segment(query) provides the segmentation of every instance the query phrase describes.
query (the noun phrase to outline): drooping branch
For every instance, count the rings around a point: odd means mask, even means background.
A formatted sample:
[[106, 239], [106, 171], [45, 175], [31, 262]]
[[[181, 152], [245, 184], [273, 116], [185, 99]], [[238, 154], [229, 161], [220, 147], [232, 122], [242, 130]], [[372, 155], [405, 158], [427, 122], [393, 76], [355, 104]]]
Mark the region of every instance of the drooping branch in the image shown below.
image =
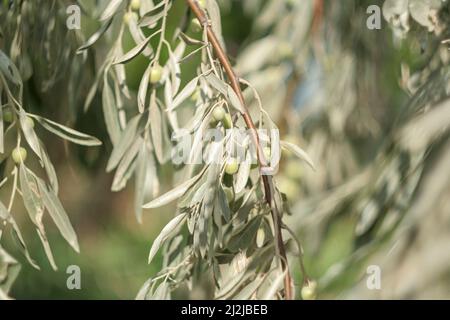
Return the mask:
[[[245, 106], [245, 102], [238, 78], [235, 73], [227, 56], [210, 25], [207, 17], [204, 11], [199, 6], [196, 0], [186, 0], [188, 5], [201, 24], [206, 30], [208, 39], [227, 76], [229, 82], [232, 88], [237, 95], [245, 111], [241, 114], [252, 136], [252, 141], [257, 151], [257, 157], [260, 169], [267, 167], [267, 161], [265, 157], [259, 141], [259, 137], [254, 123], [248, 111]], [[286, 251], [283, 240], [281, 231], [282, 225], [281, 220], [281, 216], [275, 204], [273, 196], [273, 185], [272, 176], [260, 173], [265, 193], [265, 199], [270, 208], [275, 231], [275, 242], [276, 252], [280, 259], [283, 272], [285, 272], [284, 286], [285, 292], [285, 298], [289, 300], [293, 299], [292, 286], [292, 281], [287, 261]]]

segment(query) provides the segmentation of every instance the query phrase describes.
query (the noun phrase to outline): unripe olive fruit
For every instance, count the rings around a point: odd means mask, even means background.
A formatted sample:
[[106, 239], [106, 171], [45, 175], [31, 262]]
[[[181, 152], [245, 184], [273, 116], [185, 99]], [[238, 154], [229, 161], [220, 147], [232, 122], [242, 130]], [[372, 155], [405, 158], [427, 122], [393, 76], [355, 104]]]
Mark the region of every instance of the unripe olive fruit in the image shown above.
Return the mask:
[[214, 120], [218, 122], [223, 120], [225, 115], [225, 110], [221, 107], [216, 107], [213, 111], [212, 116], [214, 119]]
[[137, 14], [134, 12], [126, 12], [123, 17], [123, 19], [124, 23], [128, 25], [132, 20], [137, 20], [138, 18]]
[[163, 70], [161, 66], [157, 65], [153, 66], [150, 73], [150, 82], [151, 84], [155, 84], [159, 82], [161, 79]]
[[237, 173], [239, 166], [238, 162], [236, 158], [230, 158], [227, 162], [225, 168], [225, 172], [229, 175], [233, 175]]
[[25, 148], [21, 147], [16, 147], [12, 152], [12, 156], [11, 154], [13, 161], [17, 164], [19, 164], [25, 161], [27, 157], [27, 151]]
[[317, 296], [317, 283], [314, 281], [308, 281], [308, 282], [301, 290], [301, 295], [303, 300], [315, 300]]
[[12, 122], [14, 117], [13, 114], [14, 113], [10, 110], [8, 109], [4, 111], [3, 112], [3, 120], [6, 122]]
[[229, 129], [232, 128], [232, 119], [230, 114], [228, 113], [226, 113], [223, 119], [223, 122], [222, 120], [225, 129]]
[[192, 31], [196, 33], [197, 33], [201, 31], [202, 31], [202, 27], [198, 19], [197, 18], [193, 18], [191, 21], [190, 26]]
[[141, 5], [140, 0], [131, 0], [131, 2], [130, 6], [133, 11], [137, 11], [139, 10]]

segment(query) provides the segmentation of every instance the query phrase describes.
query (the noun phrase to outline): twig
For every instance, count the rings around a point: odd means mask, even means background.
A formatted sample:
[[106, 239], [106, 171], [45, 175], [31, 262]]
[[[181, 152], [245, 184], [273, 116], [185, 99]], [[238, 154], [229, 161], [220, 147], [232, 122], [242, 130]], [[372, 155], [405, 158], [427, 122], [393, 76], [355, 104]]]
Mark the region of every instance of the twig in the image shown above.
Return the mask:
[[[204, 12], [198, 5], [196, 0], [186, 0], [188, 5], [201, 24], [206, 30], [209, 41], [214, 49], [216, 55], [221, 64], [224, 69], [232, 88], [237, 95], [244, 108], [242, 115], [247, 127], [251, 130], [252, 139], [257, 151], [257, 156], [260, 169], [267, 167], [267, 162], [260, 144], [256, 128], [245, 106], [244, 98], [240, 86], [238, 77], [236, 76], [229, 60], [221, 45], [212, 29]], [[272, 176], [261, 174], [261, 176], [264, 187], [265, 195], [265, 199], [270, 208], [274, 225], [276, 244], [276, 251], [280, 258], [282, 269], [286, 274], [284, 281], [285, 297], [288, 301], [293, 298], [292, 289], [292, 281], [287, 262], [286, 252], [281, 231], [281, 216], [274, 205], [273, 194], [274, 189], [273, 185]]]

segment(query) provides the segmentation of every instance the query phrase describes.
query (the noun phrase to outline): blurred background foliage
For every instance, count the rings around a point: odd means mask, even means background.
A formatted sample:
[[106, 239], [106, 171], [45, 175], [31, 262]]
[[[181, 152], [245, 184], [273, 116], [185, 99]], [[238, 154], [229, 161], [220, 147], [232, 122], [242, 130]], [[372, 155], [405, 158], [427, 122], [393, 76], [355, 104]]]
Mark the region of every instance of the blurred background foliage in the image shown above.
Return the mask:
[[[295, 0], [251, 0], [239, 1], [221, 0], [223, 34], [229, 55], [241, 75], [259, 90], [265, 107], [281, 129], [283, 136], [300, 144], [312, 157], [317, 167], [315, 173], [288, 158], [283, 161], [278, 175], [279, 187], [287, 196], [293, 207], [287, 224], [298, 233], [304, 246], [306, 267], [311, 277], [319, 281], [319, 298], [450, 298], [450, 250], [447, 229], [438, 232], [439, 222], [449, 224], [448, 181], [439, 181], [449, 176], [448, 133], [427, 150], [426, 161], [420, 157], [420, 184], [414, 181], [394, 228], [380, 229], [386, 216], [395, 215], [391, 211], [398, 198], [380, 197], [378, 178], [394, 176], [389, 168], [404, 150], [397, 150], [395, 137], [406, 122], [402, 117], [407, 114], [417, 88], [431, 80], [430, 74], [441, 73], [436, 82], [444, 87], [445, 94], [435, 94], [422, 104], [430, 107], [448, 96], [448, 58], [438, 58], [437, 67], [429, 67], [440, 49], [435, 48], [449, 34], [446, 28], [440, 35], [424, 30], [409, 16], [411, 32], [396, 38], [388, 22], [383, 18], [380, 31], [366, 28], [367, 6], [374, 4], [383, 5], [384, 1], [372, 0], [319, 1]], [[72, 125], [79, 130], [93, 135], [105, 142], [101, 147], [87, 148], [66, 144], [50, 136], [46, 137], [61, 185], [60, 195], [80, 240], [81, 254], [69, 250], [58, 234], [48, 233], [60, 270], [52, 271], [36, 238], [28, 243], [42, 269], [38, 271], [29, 266], [11, 244], [4, 245], [22, 263], [22, 270], [11, 291], [14, 298], [60, 298], [77, 299], [134, 298], [144, 281], [159, 270], [161, 263], [160, 255], [148, 267], [146, 259], [152, 241], [170, 217], [173, 206], [145, 214], [142, 226], [137, 223], [133, 211], [133, 187], [117, 193], [109, 192], [113, 176], [104, 172], [111, 149], [104, 128], [100, 98], [96, 97], [87, 114], [81, 110], [85, 95], [95, 75], [95, 69], [87, 67], [77, 74], [78, 98], [73, 100], [64, 94], [64, 80], [77, 72], [62, 73], [53, 88], [42, 91], [38, 77], [34, 76], [29, 80], [28, 98], [39, 113]], [[366, 267], [371, 264], [382, 265], [385, 292], [369, 292], [365, 286]], [[146, 66], [145, 58], [137, 58], [127, 65], [127, 79], [131, 89], [136, 90]], [[82, 276], [82, 291], [66, 290], [66, 266], [80, 265]], [[169, 29], [174, 30], [184, 16], [184, 1], [175, 1], [168, 22]], [[94, 12], [89, 12], [82, 17], [82, 33], [86, 38], [98, 28]], [[160, 176], [166, 190], [171, 185], [172, 169], [165, 165]], [[185, 64], [184, 83], [195, 73], [195, 62]], [[399, 191], [410, 182], [412, 173], [398, 182], [392, 188]], [[372, 200], [376, 203], [376, 214], [363, 216]], [[181, 297], [206, 298], [206, 294], [200, 290]], [[413, 231], [404, 237], [395, 234], [413, 225]], [[298, 268], [294, 267], [296, 285], [302, 281]], [[94, 1], [83, 0], [84, 8], [94, 8]], [[23, 208], [18, 204], [14, 211], [24, 217]], [[448, 14], [448, 3], [444, 2], [443, 13]], [[425, 192], [436, 185], [431, 195]], [[293, 256], [291, 266], [298, 266]], [[404, 220], [405, 212], [412, 217]]]

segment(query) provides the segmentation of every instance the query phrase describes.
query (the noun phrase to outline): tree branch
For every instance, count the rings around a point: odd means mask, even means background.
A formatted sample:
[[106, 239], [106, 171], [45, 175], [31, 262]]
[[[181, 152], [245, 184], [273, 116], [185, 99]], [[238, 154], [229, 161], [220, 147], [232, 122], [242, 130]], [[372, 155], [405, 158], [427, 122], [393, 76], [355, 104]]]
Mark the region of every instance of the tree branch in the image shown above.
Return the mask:
[[[244, 107], [244, 112], [241, 114], [248, 128], [251, 131], [252, 139], [257, 151], [257, 157], [261, 173], [261, 168], [267, 167], [267, 161], [265, 157], [259, 141], [259, 137], [255, 126], [245, 106], [245, 103], [241, 88], [237, 77], [226, 54], [220, 44], [208, 21], [207, 17], [202, 9], [198, 5], [196, 0], [186, 0], [188, 5], [199, 21], [202, 26], [206, 29], [208, 38], [213, 48], [218, 59], [223, 67], [232, 88], [237, 95], [241, 103]], [[273, 185], [272, 176], [261, 174], [261, 177], [265, 193], [265, 199], [270, 208], [275, 231], [276, 252], [280, 259], [282, 268], [286, 275], [284, 280], [285, 298], [289, 300], [293, 299], [292, 288], [292, 281], [288, 266], [286, 252], [281, 231], [281, 216], [274, 202], [273, 195]]]

